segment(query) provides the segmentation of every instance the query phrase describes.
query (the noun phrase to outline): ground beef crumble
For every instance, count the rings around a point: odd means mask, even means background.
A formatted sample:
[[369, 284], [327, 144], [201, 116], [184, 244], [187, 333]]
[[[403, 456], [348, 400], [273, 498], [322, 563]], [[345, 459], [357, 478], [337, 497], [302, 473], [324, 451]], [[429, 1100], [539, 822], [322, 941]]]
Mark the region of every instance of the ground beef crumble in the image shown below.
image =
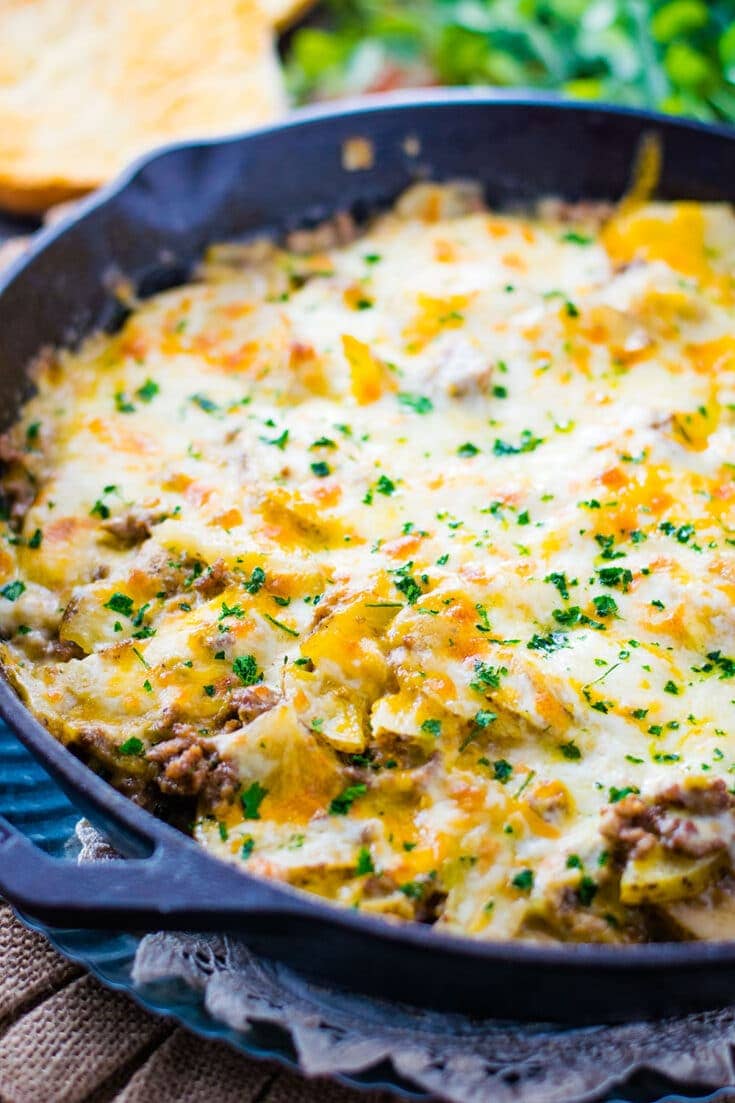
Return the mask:
[[726, 849], [729, 841], [723, 835], [707, 831], [703, 818], [708, 817], [712, 820], [723, 813], [733, 814], [735, 799], [728, 791], [723, 779], [715, 778], [704, 784], [688, 786], [681, 782], [674, 782], [651, 797], [632, 794], [602, 810], [601, 834], [614, 845], [618, 854], [637, 858], [644, 857], [657, 843], [670, 851], [697, 858]]

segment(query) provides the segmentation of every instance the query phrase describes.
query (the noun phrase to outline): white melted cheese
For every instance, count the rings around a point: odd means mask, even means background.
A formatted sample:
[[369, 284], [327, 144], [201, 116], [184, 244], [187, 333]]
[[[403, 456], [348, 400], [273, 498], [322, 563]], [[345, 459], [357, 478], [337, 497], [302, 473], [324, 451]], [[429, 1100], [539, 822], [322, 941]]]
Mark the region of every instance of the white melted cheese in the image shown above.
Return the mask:
[[[25, 467], [34, 471], [34, 501], [1, 552], [4, 668], [35, 711], [63, 740], [100, 746], [121, 771], [147, 777], [149, 749], [186, 728], [237, 775], [240, 789], [220, 801], [201, 788], [197, 837], [219, 855], [354, 906], [405, 918], [426, 915], [447, 928], [486, 937], [634, 939], [652, 935], [619, 879], [625, 863], [601, 830], [601, 815], [628, 793], [651, 799], [672, 783], [706, 785], [735, 771], [735, 434], [735, 218], [724, 205], [658, 204], [620, 211], [601, 227], [587, 215], [504, 216], [463, 201], [464, 193], [423, 185], [349, 245], [299, 256], [286, 250], [214, 248], [198, 281], [140, 305], [117, 336], [99, 336], [48, 364], [12, 438], [20, 453], [5, 486]], [[271, 691], [260, 714], [232, 703], [249, 684]], [[692, 894], [691, 881], [674, 878], [662, 864], [669, 900]], [[709, 819], [705, 829], [730, 843], [729, 815]]]

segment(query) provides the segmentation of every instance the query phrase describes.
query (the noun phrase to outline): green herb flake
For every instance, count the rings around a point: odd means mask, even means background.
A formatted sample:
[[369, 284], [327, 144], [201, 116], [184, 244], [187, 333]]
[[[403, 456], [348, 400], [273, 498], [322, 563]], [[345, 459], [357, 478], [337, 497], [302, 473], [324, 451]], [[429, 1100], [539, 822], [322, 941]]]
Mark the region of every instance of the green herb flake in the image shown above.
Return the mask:
[[362, 783], [348, 787], [330, 802], [329, 811], [329, 815], [346, 815], [350, 810], [353, 803], [367, 792], [367, 785]]
[[434, 408], [432, 400], [427, 396], [406, 392], [399, 392], [397, 398], [400, 405], [410, 410], [419, 415], [426, 415], [432, 412]]
[[142, 754], [144, 747], [143, 741], [134, 735], [123, 742], [118, 749], [118, 754], [126, 756], [138, 756]]
[[534, 884], [534, 872], [530, 869], [524, 869], [518, 873], [512, 878], [511, 883], [517, 889], [524, 892], [530, 892]]
[[250, 819], [255, 820], [260, 819], [260, 807], [269, 790], [263, 786], [256, 780], [245, 790], [240, 795], [240, 801], [242, 806], [245, 819]]
[[251, 654], [243, 656], [240, 656], [235, 659], [232, 666], [233, 671], [244, 685], [253, 685], [263, 680], [263, 674], [259, 670], [255, 656]]
[[14, 580], [0, 588], [0, 596], [11, 602], [15, 602], [26, 590], [25, 584], [20, 580]]
[[359, 849], [355, 871], [357, 876], [367, 875], [375, 872], [375, 868], [369, 848], [364, 845]]

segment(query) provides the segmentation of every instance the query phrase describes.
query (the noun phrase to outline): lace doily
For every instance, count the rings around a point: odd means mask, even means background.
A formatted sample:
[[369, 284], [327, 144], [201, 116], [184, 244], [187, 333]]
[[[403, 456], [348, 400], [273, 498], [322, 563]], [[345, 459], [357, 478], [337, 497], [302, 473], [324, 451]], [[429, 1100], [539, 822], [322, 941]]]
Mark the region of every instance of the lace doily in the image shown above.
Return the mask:
[[[572, 1029], [482, 1020], [432, 1012], [331, 990], [306, 981], [286, 967], [256, 958], [241, 940], [227, 936], [161, 932], [141, 938], [132, 975], [137, 986], [175, 979], [200, 992], [207, 1014], [237, 1031], [245, 1031], [253, 1024], [266, 1022], [289, 1033], [302, 1071], [308, 1076], [357, 1073], [389, 1062], [399, 1078], [435, 1096], [456, 1103], [491, 1100], [495, 1103], [581, 1103], [602, 1098], [635, 1078], [649, 1085], [647, 1093], [639, 1084], [636, 1097], [663, 1095], [673, 1088], [699, 1095], [734, 1084], [735, 1007], [656, 1022]], [[81, 861], [110, 859], [117, 856], [106, 841], [84, 820], [77, 828]]]

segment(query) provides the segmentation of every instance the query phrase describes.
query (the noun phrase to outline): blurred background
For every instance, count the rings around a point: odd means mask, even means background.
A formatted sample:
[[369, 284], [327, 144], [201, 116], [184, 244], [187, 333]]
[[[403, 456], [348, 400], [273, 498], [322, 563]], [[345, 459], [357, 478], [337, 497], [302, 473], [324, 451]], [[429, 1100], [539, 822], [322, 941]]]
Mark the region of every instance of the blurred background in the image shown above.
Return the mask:
[[17, 217], [32, 219], [107, 182], [140, 154], [173, 140], [230, 134], [279, 120], [295, 105], [420, 86], [484, 85], [650, 109], [735, 126], [735, 0], [415, 0], [116, 0], [0, 0], [0, 233], [18, 232]]
[[735, 0], [707, 3], [702, 0], [408, 0], [324, 0], [281, 42], [288, 89], [295, 102], [302, 102], [417, 85], [489, 84], [505, 88], [532, 87], [573, 97], [655, 109], [705, 120], [735, 123]]

